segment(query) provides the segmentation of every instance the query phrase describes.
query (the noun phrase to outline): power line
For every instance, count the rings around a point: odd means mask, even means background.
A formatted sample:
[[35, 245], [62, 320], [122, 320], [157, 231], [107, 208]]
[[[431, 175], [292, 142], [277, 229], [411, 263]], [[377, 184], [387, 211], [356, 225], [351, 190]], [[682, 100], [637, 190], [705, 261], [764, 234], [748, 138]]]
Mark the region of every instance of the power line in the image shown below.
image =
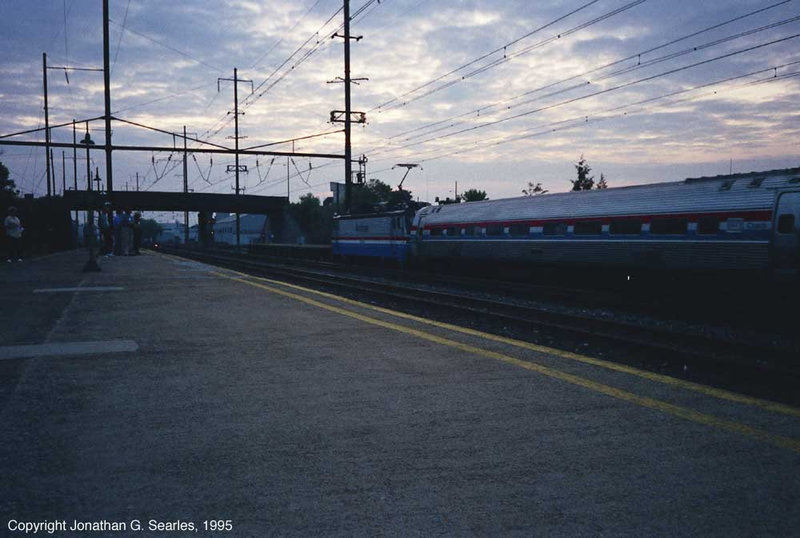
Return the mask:
[[[315, 37], [318, 38], [317, 45], [319, 45], [319, 36], [321, 31], [341, 12], [343, 8], [339, 8], [319, 27], [317, 31], [310, 36], [298, 47], [276, 68], [272, 72], [269, 76], [256, 87], [253, 93], [257, 92], [266, 84], [285, 66], [302, 50], [305, 48], [308, 43], [312, 41]], [[253, 99], [254, 102], [270, 89], [273, 85]], [[245, 99], [244, 106], [249, 105], [249, 99]], [[296, 66], [292, 66], [293, 70]]]
[[[250, 66], [250, 70], [255, 69], [265, 57], [271, 53], [274, 49], [284, 41], [284, 38], [281, 38], [273, 44], [268, 50], [261, 54], [255, 62]], [[291, 33], [305, 18], [312, 11], [319, 5], [322, 0], [317, 0], [286, 33]]]
[[555, 108], [629, 87], [683, 71], [742, 54], [787, 41], [800, 37], [799, 33], [790, 36], [738, 50], [698, 62], [632, 81], [598, 91], [520, 113], [514, 115], [442, 135], [398, 147], [393, 149], [402, 149], [438, 140], [481, 129]]
[[[174, 47], [140, 32], [127, 27], [127, 31], [178, 54], [212, 70], [217, 73], [223, 72], [223, 70], [189, 54]], [[109, 19], [109, 22], [121, 27], [116, 21]]]
[[113, 111], [114, 114], [125, 112], [136, 108], [140, 108], [148, 105], [164, 101], [211, 86], [216, 85], [213, 81], [212, 83], [206, 83], [181, 91], [173, 92], [168, 95], [132, 105]]
[[[503, 63], [508, 56], [507, 49], [528, 38], [574, 15], [598, 2], [600, 0], [591, 0], [591, 1], [513, 40], [458, 67], [392, 99], [374, 107], [368, 111], [383, 110], [388, 110], [391, 104], [395, 108], [409, 103], [451, 86], [462, 80], [467, 76], [449, 82], [435, 89], [401, 103], [400, 100], [444, 79], [477, 63], [501, 52], [503, 53], [503, 58], [493, 61], [490, 66], [499, 65], [498, 61]], [[570, 33], [577, 31], [612, 16], [643, 3], [648, 0], [634, 0], [634, 1], [593, 20], [573, 28], [546, 41], [550, 42]], [[484, 71], [487, 66], [483, 67], [480, 72]]]
[[[800, 76], [800, 72], [792, 72], [778, 75], [777, 70], [800, 64], [800, 59], [782, 64], [711, 82], [622, 105], [587, 115], [581, 115], [564, 120], [538, 125], [521, 134], [497, 137], [493, 139], [477, 141], [468, 147], [454, 150], [437, 155], [435, 151], [429, 156], [418, 157], [419, 162], [427, 162], [470, 151], [474, 151], [474, 144], [480, 143], [484, 148], [495, 146], [575, 128], [590, 122], [602, 121], [616, 117], [622, 117], [629, 116], [630, 112], [618, 113], [626, 109], [647, 104], [718, 85], [724, 84], [765, 73], [772, 72], [773, 76], [739, 84], [725, 90], [716, 90], [710, 93], [691, 97], [675, 101], [669, 104], [685, 102], [743, 87], [775, 82]], [[601, 117], [608, 114], [613, 114], [606, 117]], [[662, 107], [667, 105], [657, 105]]]
[[590, 75], [602, 70], [624, 62], [632, 60], [680, 42], [697, 36], [766, 11], [785, 4], [793, 0], [784, 0], [775, 4], [736, 17], [656, 46], [613, 61], [579, 74], [544, 85], [515, 96], [491, 104], [485, 105], [473, 110], [396, 134], [386, 138], [391, 139], [439, 125], [463, 117], [481, 113], [501, 105], [546, 89]]
[[111, 68], [111, 72], [113, 73], [114, 68], [116, 64], [119, 52], [124, 35], [127, 18], [131, 0], [128, 0], [125, 11], [121, 28], [121, 33], [117, 45], [115, 53], [113, 62]]
[[[339, 8], [310, 36], [298, 47], [256, 87], [252, 93], [243, 100], [241, 110], [246, 110], [276, 86], [290, 74], [306, 62], [325, 45], [330, 41], [320, 38], [322, 31], [344, 8]], [[229, 117], [225, 116], [216, 121], [205, 133], [212, 137], [216, 136], [233, 120]], [[381, 2], [376, 0], [369, 0], [355, 12], [362, 15], [361, 21]], [[307, 50], [283, 73], [275, 78], [277, 74], [285, 67], [316, 37], [316, 42]], [[345, 24], [341, 23], [334, 31], [331, 36], [342, 29]], [[263, 87], [270, 81], [272, 82], [265, 88]]]
[[[505, 110], [511, 110], [518, 107], [595, 83], [671, 60], [686, 55], [695, 53], [712, 47], [760, 32], [771, 29], [800, 20], [800, 16], [794, 17], [725, 37], [690, 48], [675, 52], [636, 64], [601, 76], [591, 81], [585, 80], [572, 86], [537, 97], [506, 106]], [[524, 97], [561, 84], [575, 80], [651, 52], [685, 39], [699, 35], [700, 31], [651, 49], [645, 52], [631, 55], [625, 58], [611, 62], [578, 75], [572, 76], [562, 80], [539, 87], [508, 99], [420, 127], [386, 138], [390, 140], [403, 135], [426, 130], [432, 127], [441, 125], [449, 121], [478, 114]], [[437, 128], [427, 133], [431, 133], [448, 129], [464, 123], [463, 120]], [[406, 141], [426, 135], [424, 132], [405, 139]], [[709, 28], [719, 28], [720, 24]]]

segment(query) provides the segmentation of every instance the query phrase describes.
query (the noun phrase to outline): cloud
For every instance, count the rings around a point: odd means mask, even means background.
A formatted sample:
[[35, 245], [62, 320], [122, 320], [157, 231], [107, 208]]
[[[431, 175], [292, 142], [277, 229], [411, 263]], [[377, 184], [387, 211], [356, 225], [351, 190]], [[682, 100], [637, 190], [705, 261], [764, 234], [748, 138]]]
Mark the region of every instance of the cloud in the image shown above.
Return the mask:
[[[489, 196], [516, 195], [529, 178], [565, 182], [573, 173], [573, 161], [583, 152], [618, 181], [677, 179], [676, 174], [703, 175], [710, 161], [726, 161], [733, 152], [754, 163], [797, 163], [796, 103], [800, 89], [797, 78], [737, 88], [738, 81], [659, 100], [664, 95], [795, 60], [797, 40], [778, 43], [688, 69], [681, 67], [799, 33], [800, 23], [795, 22], [706, 48], [701, 45], [798, 15], [798, 7], [792, 2], [642, 55], [637, 54], [765, 6], [758, 0], [648, 2], [569, 34], [574, 29], [628, 3], [622, 0], [597, 3], [453, 74], [446, 74], [569, 13], [583, 3], [558, 1], [396, 0], [375, 5], [353, 24], [353, 33], [364, 38], [352, 44], [352, 76], [370, 78], [353, 88], [353, 109], [367, 112], [368, 125], [354, 127], [354, 153], [370, 156], [369, 170], [389, 176], [392, 163], [424, 161], [426, 187], [431, 195], [445, 195], [457, 176], [489, 190]], [[240, 84], [241, 134], [254, 145], [341, 128], [328, 122], [330, 111], [343, 109], [343, 85], [327, 83], [343, 75], [341, 38], [329, 38], [341, 21], [338, 1], [222, 1], [165, 2], [139, 1], [112, 3], [112, 106], [118, 116], [166, 130], [188, 129], [218, 144], [232, 144], [233, 84], [216, 79], [232, 77], [234, 67], [259, 90], [251, 97], [248, 83]], [[41, 121], [41, 51], [59, 65], [94, 67], [102, 65], [100, 10], [92, 3], [73, 2], [65, 20], [62, 3], [31, 4], [22, 0], [5, 0], [0, 30], [8, 39], [0, 69], [0, 133], [38, 126]], [[70, 72], [70, 86], [56, 70], [51, 76], [50, 101], [54, 123], [102, 115], [102, 75], [89, 72]], [[127, 178], [138, 171], [145, 187], [161, 176], [151, 163], [170, 154], [122, 154], [115, 155], [115, 173]], [[145, 145], [172, 145], [172, 137], [115, 124], [115, 141]], [[23, 189], [41, 188], [41, 163], [20, 160], [11, 167]], [[341, 152], [343, 137], [339, 134], [296, 142], [301, 151]], [[191, 183], [214, 191], [229, 192], [223, 165], [211, 168], [212, 188], [194, 168]], [[341, 178], [342, 164], [315, 161], [315, 176], [323, 180]], [[179, 189], [183, 180], [172, 173], [158, 179], [157, 188]], [[261, 186], [263, 194], [283, 194], [285, 185]], [[372, 109], [394, 98], [407, 105]], [[605, 70], [597, 68], [628, 56], [635, 57]], [[423, 173], [407, 182], [419, 192]], [[248, 185], [258, 184], [258, 174], [250, 174]], [[664, 61], [650, 66], [646, 62], [664, 56]], [[71, 138], [71, 133], [58, 131], [54, 136]], [[689, 54], [666, 58], [685, 49]], [[218, 155], [215, 164], [231, 159]], [[244, 159], [253, 169], [255, 158]]]

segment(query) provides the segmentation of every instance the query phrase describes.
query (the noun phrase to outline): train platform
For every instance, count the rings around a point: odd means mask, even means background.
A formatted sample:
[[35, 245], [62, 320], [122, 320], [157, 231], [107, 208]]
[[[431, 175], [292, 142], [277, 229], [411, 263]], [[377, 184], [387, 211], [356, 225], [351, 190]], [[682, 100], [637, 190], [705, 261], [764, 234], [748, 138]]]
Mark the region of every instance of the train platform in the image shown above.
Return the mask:
[[3, 428], [0, 451], [0, 535], [111, 536], [226, 536], [631, 535], [739, 536], [796, 534], [800, 524], [800, 410], [599, 360], [421, 318], [316, 291], [156, 253], [100, 259], [102, 272], [84, 274], [85, 250], [0, 266], [0, 410]]

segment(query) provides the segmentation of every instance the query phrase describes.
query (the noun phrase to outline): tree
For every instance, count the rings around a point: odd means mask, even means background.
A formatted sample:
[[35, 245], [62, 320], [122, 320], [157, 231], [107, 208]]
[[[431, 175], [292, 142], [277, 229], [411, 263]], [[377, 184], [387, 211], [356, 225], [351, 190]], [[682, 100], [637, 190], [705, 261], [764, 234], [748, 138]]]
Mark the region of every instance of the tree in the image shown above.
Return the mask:
[[1, 204], [0, 211], [4, 211], [7, 206], [13, 205], [18, 192], [14, 181], [9, 179], [10, 175], [9, 169], [0, 161], [0, 206]]
[[545, 194], [549, 191], [543, 188], [541, 183], [537, 182], [537, 183], [528, 182], [528, 186], [527, 189], [523, 189], [522, 192], [525, 196], [534, 196], [538, 195]]
[[577, 173], [577, 180], [570, 180], [573, 186], [572, 191], [591, 190], [594, 186], [594, 177], [589, 175], [591, 168], [588, 164], [582, 153], [580, 159], [575, 165]]
[[296, 221], [305, 236], [308, 243], [322, 244], [330, 241], [332, 229], [332, 222], [333, 212], [332, 207], [323, 205], [318, 198], [311, 193], [307, 193], [301, 197], [297, 203], [290, 203], [290, 212]]
[[350, 206], [352, 213], [367, 213], [374, 212], [382, 204], [388, 203], [391, 191], [391, 186], [376, 179], [371, 179], [366, 182], [359, 184], [353, 184], [351, 192], [352, 198]]
[[603, 173], [602, 172], [599, 180], [595, 186], [596, 189], [607, 189], [608, 187], [606, 180]]
[[153, 219], [142, 219], [141, 221], [142, 241], [150, 241], [154, 242], [158, 240], [158, 238], [163, 230], [163, 228], [158, 222]]
[[355, 214], [362, 213], [367, 213], [384, 210], [400, 209], [411, 204], [411, 191], [402, 189], [392, 190], [391, 186], [377, 179], [372, 179], [362, 184], [354, 184], [352, 187], [352, 195], [351, 212]]
[[488, 198], [485, 191], [480, 190], [476, 189], [468, 189], [462, 193], [461, 198], [462, 196], [463, 201], [468, 202], [488, 200]]

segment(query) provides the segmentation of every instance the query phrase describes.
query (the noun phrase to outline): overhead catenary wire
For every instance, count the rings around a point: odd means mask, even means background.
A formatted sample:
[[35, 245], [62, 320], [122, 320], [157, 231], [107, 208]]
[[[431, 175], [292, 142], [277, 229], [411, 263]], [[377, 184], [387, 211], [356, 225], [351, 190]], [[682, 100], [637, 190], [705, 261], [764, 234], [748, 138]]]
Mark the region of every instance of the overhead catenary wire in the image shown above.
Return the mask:
[[[278, 40], [268, 49], [257, 58], [257, 59], [250, 67], [251, 70], [256, 68], [266, 56], [267, 56], [278, 46], [284, 41], [283, 37]], [[316, 0], [313, 5], [306, 10], [306, 11], [295, 23], [286, 33], [290, 33], [295, 30], [296, 27], [319, 5], [322, 0]]]
[[125, 11], [122, 23], [121, 28], [120, 34], [111, 68], [112, 74], [117, 61], [122, 41], [124, 36], [127, 19], [130, 6], [131, 0], [128, 0]]
[[[368, 110], [368, 112], [383, 111], [398, 107], [403, 106], [451, 86], [465, 79], [468, 75], [464, 75], [454, 80], [446, 83], [423, 94], [404, 101], [400, 101], [413, 94], [484, 60], [502, 52], [504, 57], [492, 62], [493, 66], [503, 62], [508, 56], [508, 49], [528, 38], [544, 30], [561, 22], [598, 2], [600, 0], [592, 0], [565, 14], [503, 45], [437, 77], [402, 94]], [[561, 37], [585, 28], [644, 3], [648, 0], [635, 0], [627, 4], [592, 20], [572, 28], [547, 41], [549, 43]], [[479, 72], [486, 71], [482, 67]], [[530, 48], [525, 51], [527, 52], [534, 49]], [[477, 74], [478, 70], [472, 73]]]
[[[224, 70], [216, 66], [210, 64], [205, 61], [166, 43], [165, 43], [143, 33], [135, 30], [129, 27], [124, 28], [129, 32], [134, 34], [184, 57], [217, 73], [222, 73]], [[112, 19], [109, 19], [109, 22], [121, 28], [121, 25]]]
[[[415, 128], [387, 137], [387, 139], [393, 139], [433, 127], [439, 126], [449, 121], [480, 114], [508, 103], [535, 93], [543, 91], [562, 84], [580, 79], [599, 72], [605, 69], [633, 60], [678, 43], [759, 14], [791, 2], [793, 0], [784, 0], [773, 4], [718, 23], [644, 50], [637, 52], [583, 72], [557, 81], [540, 86], [509, 98], [479, 107], [475, 109]], [[705, 44], [704, 48], [710, 46]], [[638, 62], [636, 67], [640, 66]]]
[[[594, 79], [591, 84], [624, 74], [625, 74], [683, 56], [704, 50], [717, 45], [729, 42], [742, 37], [749, 36], [762, 31], [775, 28], [779, 26], [800, 20], [800, 15], [764, 26], [742, 32], [687, 49], [656, 58], [643, 63], [638, 63], [634, 66], [615, 71]], [[512, 110], [525, 105], [577, 89], [585, 87], [590, 84], [590, 81], [586, 81], [542, 95], [535, 98], [526, 100], [504, 107], [504, 111]], [[444, 125], [409, 137], [403, 140], [408, 141], [452, 128], [464, 123], [464, 120]], [[550, 84], [546, 87], [552, 87], [558, 84]], [[570, 81], [576, 77], [570, 77]], [[534, 92], [526, 92], [529, 94]]]
[[537, 49], [560, 40], [572, 34], [601, 22], [641, 4], [648, 0], [635, 0], [628, 4], [604, 14], [589, 21], [576, 26], [551, 37], [528, 46], [518, 51], [508, 53], [504, 53], [502, 57], [463, 75], [456, 79], [441, 85], [394, 106], [395, 107], [402, 107], [444, 90], [466, 80], [481, 74], [489, 70], [504, 64], [515, 58], [529, 53]]
[[[766, 73], [774, 73], [770, 76], [753, 81], [748, 81], [734, 86], [727, 91], [747, 86], [776, 82], [800, 76], [800, 72], [793, 72], [777, 75], [777, 70], [793, 66], [800, 65], [800, 59], [773, 66], [679, 90], [614, 107], [598, 112], [583, 114], [569, 118], [535, 126], [526, 130], [526, 132], [500, 136], [493, 139], [485, 139], [469, 144], [463, 144], [458, 148], [442, 153], [435, 149], [430, 155], [417, 156], [417, 162], [428, 162], [474, 150], [474, 145], [480, 143], [482, 148], [492, 147], [517, 141], [549, 134], [578, 127], [587, 123], [601, 121], [615, 117], [629, 116], [631, 112], [620, 112], [626, 109], [651, 103], [680, 95]], [[716, 90], [710, 93], [697, 96], [692, 96], [669, 103], [674, 104], [698, 99], [712, 95], [716, 95], [727, 90]], [[388, 157], [377, 159], [377, 162], [394, 160]]]
[[411, 143], [392, 149], [402, 149], [482, 129], [562, 106], [606, 94], [683, 71], [739, 55], [798, 38], [800, 33], [741, 49], [704, 60], [631, 81], [583, 95], [502, 118], [416, 142]]

